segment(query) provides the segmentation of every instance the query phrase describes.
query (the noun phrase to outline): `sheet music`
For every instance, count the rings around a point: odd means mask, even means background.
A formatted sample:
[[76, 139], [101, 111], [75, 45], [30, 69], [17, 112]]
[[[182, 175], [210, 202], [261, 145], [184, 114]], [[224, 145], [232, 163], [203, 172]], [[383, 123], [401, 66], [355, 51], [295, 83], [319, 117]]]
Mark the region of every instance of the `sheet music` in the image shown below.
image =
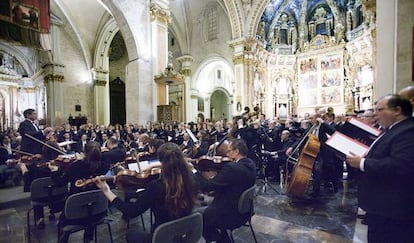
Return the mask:
[[186, 128], [186, 131], [189, 135], [193, 141], [194, 143], [198, 142], [198, 140], [195, 135], [194, 135], [190, 129]]
[[355, 118], [351, 118], [348, 122], [368, 132], [377, 137], [380, 135], [381, 131], [381, 130], [375, 128], [366, 123]]
[[363, 144], [358, 141], [338, 132], [335, 132], [326, 142], [327, 145], [331, 147], [345, 155], [350, 155], [350, 152], [362, 157], [365, 155], [369, 148], [369, 147]]
[[[159, 160], [151, 160], [149, 161], [142, 161], [138, 162], [138, 163], [132, 163], [128, 164], [128, 169], [131, 170], [138, 172], [140, 172], [139, 169], [140, 167], [141, 169], [141, 171], [148, 169], [151, 166], [161, 166], [161, 164]], [[138, 164], [139, 162], [139, 166], [138, 165]]]
[[59, 146], [62, 147], [66, 146], [67, 145], [77, 143], [74, 141], [66, 141], [58, 143]]

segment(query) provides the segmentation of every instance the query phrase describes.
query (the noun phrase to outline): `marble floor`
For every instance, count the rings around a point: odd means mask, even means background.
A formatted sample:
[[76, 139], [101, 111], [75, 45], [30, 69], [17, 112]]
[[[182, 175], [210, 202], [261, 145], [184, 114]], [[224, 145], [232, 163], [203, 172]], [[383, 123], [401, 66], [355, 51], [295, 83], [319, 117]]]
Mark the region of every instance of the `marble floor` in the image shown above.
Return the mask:
[[[325, 242], [365, 242], [366, 234], [366, 229], [357, 218], [357, 209], [356, 188], [348, 188], [347, 182], [344, 180], [342, 189], [336, 193], [323, 188], [320, 196], [316, 198], [309, 197], [301, 200], [294, 200], [281, 193], [280, 187], [274, 183], [264, 193], [263, 183], [258, 181], [257, 195], [255, 203], [255, 214], [251, 220], [259, 243], [289, 242], [302, 243]], [[28, 242], [26, 222], [26, 213], [30, 204], [29, 193], [23, 193], [22, 187], [0, 188], [0, 242]], [[41, 230], [31, 228], [31, 242], [56, 242], [57, 229], [55, 221], [46, 221], [46, 228]], [[121, 213], [114, 208], [109, 216], [113, 218], [112, 230], [115, 242], [125, 242], [126, 223], [121, 217]], [[234, 231], [235, 242], [254, 242], [249, 227], [243, 227]], [[99, 242], [110, 242], [106, 226], [99, 226], [98, 231]], [[82, 232], [71, 235], [70, 242], [82, 242]], [[131, 227], [142, 227], [139, 218], [131, 220]], [[147, 230], [150, 222], [149, 212], [143, 215]]]

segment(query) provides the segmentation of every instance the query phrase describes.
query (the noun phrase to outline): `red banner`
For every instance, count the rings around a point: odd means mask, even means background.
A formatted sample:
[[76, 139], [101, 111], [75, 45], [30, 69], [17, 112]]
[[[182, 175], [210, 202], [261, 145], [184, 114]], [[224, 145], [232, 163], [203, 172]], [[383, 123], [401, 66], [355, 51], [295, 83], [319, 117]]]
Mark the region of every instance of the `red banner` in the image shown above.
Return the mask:
[[1, 0], [0, 7], [0, 19], [17, 25], [21, 27], [41, 32], [49, 32], [50, 17], [49, 10], [49, 0]]

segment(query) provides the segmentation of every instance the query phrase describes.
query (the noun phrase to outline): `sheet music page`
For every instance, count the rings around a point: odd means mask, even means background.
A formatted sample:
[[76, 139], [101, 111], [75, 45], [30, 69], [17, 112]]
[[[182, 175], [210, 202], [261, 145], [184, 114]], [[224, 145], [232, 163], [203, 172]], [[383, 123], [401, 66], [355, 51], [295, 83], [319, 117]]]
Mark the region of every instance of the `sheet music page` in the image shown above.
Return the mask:
[[337, 132], [335, 132], [326, 142], [327, 145], [346, 155], [350, 155], [350, 151], [351, 152], [359, 156], [363, 157], [367, 151], [368, 151], [369, 147], [341, 133]]
[[194, 135], [190, 129], [186, 128], [186, 131], [189, 135], [195, 144], [197, 142], [198, 140], [195, 135]]
[[381, 131], [381, 130], [378, 129], [369, 125], [366, 123], [355, 118], [351, 118], [349, 121], [349, 123], [350, 123], [378, 137], [380, 135]]
[[128, 169], [131, 170], [138, 172], [140, 172], [139, 169], [140, 167], [142, 172], [144, 170], [145, 170], [151, 166], [161, 166], [161, 164], [159, 160], [152, 160], [148, 161], [143, 161], [137, 162], [139, 163], [139, 167], [137, 163], [133, 163], [128, 164]]

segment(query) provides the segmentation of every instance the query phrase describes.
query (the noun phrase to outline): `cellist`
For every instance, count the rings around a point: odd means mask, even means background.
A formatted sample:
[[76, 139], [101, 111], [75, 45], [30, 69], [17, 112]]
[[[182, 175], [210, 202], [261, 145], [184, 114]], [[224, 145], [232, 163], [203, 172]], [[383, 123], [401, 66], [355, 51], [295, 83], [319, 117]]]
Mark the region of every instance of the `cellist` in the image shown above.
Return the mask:
[[[311, 196], [318, 196], [320, 192], [320, 186], [322, 179], [322, 171], [323, 163], [330, 163], [335, 156], [333, 150], [328, 147], [325, 143], [328, 138], [327, 134], [331, 135], [335, 132], [335, 128], [323, 121], [321, 114], [315, 113], [311, 116], [311, 122], [313, 126], [308, 129], [314, 129], [310, 131], [319, 141], [320, 145], [320, 150], [317, 156], [313, 166], [313, 188]], [[287, 149], [286, 153], [288, 157], [292, 155], [292, 151], [298, 144], [299, 141], [295, 143]], [[305, 134], [308, 135], [307, 131]]]

